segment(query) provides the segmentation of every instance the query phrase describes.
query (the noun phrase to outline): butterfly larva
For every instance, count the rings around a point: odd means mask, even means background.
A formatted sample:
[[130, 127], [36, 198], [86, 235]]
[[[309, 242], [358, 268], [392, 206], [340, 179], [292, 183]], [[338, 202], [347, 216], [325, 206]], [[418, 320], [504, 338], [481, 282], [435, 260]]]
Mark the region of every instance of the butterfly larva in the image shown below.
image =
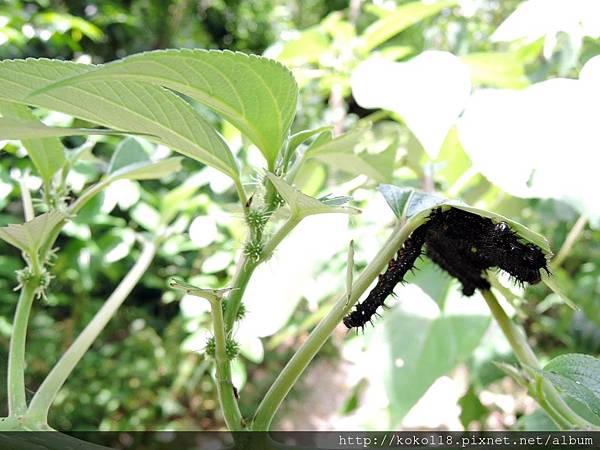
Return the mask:
[[396, 258], [391, 260], [386, 271], [380, 275], [376, 285], [363, 302], [356, 305], [355, 310], [344, 318], [343, 321], [347, 328], [362, 327], [369, 322], [379, 307], [383, 306], [386, 299], [393, 291], [396, 285], [403, 280], [407, 272], [413, 268], [415, 262], [421, 254], [421, 250], [426, 237], [426, 227], [422, 226], [414, 231], [397, 253]]
[[432, 211], [426, 222], [417, 228], [405, 242], [394, 259], [389, 262], [387, 270], [381, 274], [377, 283], [364, 302], [357, 304], [355, 310], [344, 318], [343, 322], [348, 328], [363, 327], [376, 314], [378, 307], [383, 306], [387, 297], [392, 294], [395, 287], [414, 266], [425, 244], [427, 256], [442, 269], [461, 282], [464, 295], [470, 296], [478, 289], [489, 289], [490, 285], [484, 274], [490, 268], [497, 267], [507, 272], [518, 282], [535, 284], [541, 281], [541, 270], [548, 272], [546, 257], [542, 250], [532, 243], [523, 243], [506, 222], [494, 223], [491, 219], [456, 208], [450, 208], [445, 211], [439, 208]]

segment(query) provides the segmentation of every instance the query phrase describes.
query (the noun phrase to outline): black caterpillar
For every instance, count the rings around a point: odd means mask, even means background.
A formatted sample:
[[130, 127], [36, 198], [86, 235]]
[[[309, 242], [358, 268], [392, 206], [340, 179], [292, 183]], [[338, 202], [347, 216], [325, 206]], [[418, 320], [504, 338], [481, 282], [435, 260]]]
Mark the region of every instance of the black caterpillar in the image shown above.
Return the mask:
[[534, 244], [521, 242], [516, 234], [506, 222], [495, 223], [490, 219], [456, 208], [451, 208], [445, 211], [439, 208], [432, 211], [426, 222], [415, 230], [400, 249], [395, 259], [391, 260], [386, 271], [379, 276], [379, 280], [364, 302], [357, 304], [355, 310], [342, 320], [346, 328], [363, 327], [376, 314], [379, 307], [384, 305], [385, 299], [392, 294], [396, 285], [404, 280], [405, 274], [413, 268], [425, 244], [425, 254], [442, 269], [461, 282], [463, 295], [472, 296], [477, 288], [483, 290], [490, 288], [490, 284], [484, 277], [486, 270], [496, 267], [507, 272], [520, 283], [535, 284], [541, 282], [541, 270], [548, 271], [546, 258], [542, 250]]

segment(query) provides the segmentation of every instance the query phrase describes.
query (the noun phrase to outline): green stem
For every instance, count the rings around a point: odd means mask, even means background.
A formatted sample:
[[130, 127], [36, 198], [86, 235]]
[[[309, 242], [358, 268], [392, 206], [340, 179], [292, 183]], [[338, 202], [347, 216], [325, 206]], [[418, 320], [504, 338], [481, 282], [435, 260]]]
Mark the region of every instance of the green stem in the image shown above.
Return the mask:
[[233, 180], [237, 192], [238, 194], [239, 200], [244, 210], [246, 209], [247, 199], [246, 193], [243, 186], [241, 182], [237, 177]]
[[233, 289], [230, 293], [227, 299], [227, 305], [225, 313], [224, 322], [226, 333], [229, 335], [236, 319], [238, 310], [248, 283], [252, 275], [258, 264], [258, 262], [250, 258], [246, 255], [242, 254], [239, 259], [237, 269], [232, 281], [231, 286]]
[[25, 178], [19, 178], [19, 185], [21, 193], [21, 197], [23, 206], [25, 221], [27, 222], [34, 219], [35, 215], [32, 201], [31, 196], [26, 184]]
[[38, 274], [31, 277], [27, 280], [23, 281], [20, 296], [18, 301], [13, 323], [13, 329], [10, 341], [8, 361], [8, 369], [7, 384], [9, 416], [19, 416], [24, 414], [27, 408], [24, 377], [25, 355], [26, 338], [28, 322], [33, 301], [40, 282], [40, 275]]
[[291, 216], [281, 227], [265, 245], [260, 259], [256, 260], [250, 258], [243, 254], [240, 258], [236, 272], [233, 278], [231, 286], [233, 289], [227, 299], [227, 306], [224, 320], [226, 333], [229, 334], [233, 327], [241, 301], [248, 283], [256, 267], [266, 260], [270, 258], [274, 251], [281, 242], [294, 228], [301, 220], [301, 217]]
[[[488, 290], [483, 290], [482, 294], [495, 319], [503, 332], [520, 364], [532, 379], [535, 380], [540, 376], [539, 371], [541, 366], [535, 354], [529, 345], [524, 334], [510, 319], [492, 292]], [[541, 394], [537, 399], [540, 405], [548, 414], [553, 420], [558, 415], [562, 420], [555, 420], [558, 426], [564, 429], [566, 423], [568, 428], [581, 428], [592, 429], [597, 427], [578, 415], [570, 408], [562, 398], [554, 386], [546, 380], [541, 380]]]
[[232, 382], [230, 362], [226, 350], [226, 336], [222, 311], [221, 300], [215, 298], [210, 300], [212, 313], [213, 327], [215, 343], [216, 380], [219, 399], [224, 418], [229, 431], [238, 431], [243, 429], [245, 425], [242, 418], [234, 391], [234, 387]]
[[89, 323], [63, 355], [50, 372], [32, 399], [28, 412], [29, 417], [46, 424], [49, 409], [57, 394], [77, 364], [136, 285], [147, 270], [157, 252], [157, 243], [153, 241], [146, 241], [144, 245], [142, 252], [136, 262], [107, 300]]
[[339, 297], [333, 307], [312, 332], [304, 343], [287, 364], [271, 386], [257, 409], [251, 428], [256, 431], [264, 431], [268, 430], [275, 415], [282, 402], [309, 364], [343, 318], [357, 301], [363, 293], [383, 270], [413, 230], [423, 222], [413, 221], [403, 226], [399, 225], [395, 227], [390, 236], [379, 252], [352, 285], [352, 290], [349, 300], [346, 291]]
[[558, 269], [562, 264], [571, 251], [575, 243], [583, 231], [587, 223], [587, 218], [581, 215], [569, 232], [562, 246], [556, 256], [552, 260], [550, 265], [552, 270]]

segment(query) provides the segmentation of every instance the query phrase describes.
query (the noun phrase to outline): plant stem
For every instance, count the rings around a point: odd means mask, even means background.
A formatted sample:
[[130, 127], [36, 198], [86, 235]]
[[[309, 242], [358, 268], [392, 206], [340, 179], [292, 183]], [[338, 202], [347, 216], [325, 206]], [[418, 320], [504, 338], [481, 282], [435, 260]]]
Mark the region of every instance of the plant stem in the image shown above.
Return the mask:
[[230, 362], [226, 350], [226, 336], [224, 324], [221, 300], [215, 298], [210, 300], [211, 305], [215, 347], [216, 376], [218, 396], [225, 421], [227, 426], [230, 431], [237, 431], [244, 428], [243, 420], [241, 414], [234, 391], [234, 387], [231, 380], [231, 371]]
[[36, 217], [35, 216], [33, 205], [30, 193], [28, 187], [27, 187], [25, 178], [19, 178], [19, 185], [21, 193], [22, 204], [23, 204], [24, 216], [26, 223]]
[[49, 409], [57, 394], [77, 364], [136, 285], [144, 274], [153, 260], [157, 250], [157, 243], [153, 241], [145, 241], [142, 252], [136, 262], [107, 300], [49, 373], [32, 399], [28, 412], [30, 418], [46, 423]]
[[[537, 379], [540, 375], [538, 371], [541, 369], [540, 363], [528, 343], [524, 334], [510, 319], [492, 292], [488, 290], [483, 290], [482, 294], [495, 319], [503, 332], [520, 364], [529, 376], [533, 379]], [[548, 414], [554, 420], [558, 414], [561, 420], [555, 420], [558, 426], [564, 429], [566, 424], [568, 428], [585, 428], [592, 429], [596, 427], [575, 413], [566, 403], [562, 398], [554, 386], [546, 380], [541, 380], [541, 394], [537, 399], [540, 405]]]
[[226, 334], [229, 335], [233, 327], [241, 301], [248, 283], [255, 269], [263, 262], [271, 257], [273, 252], [281, 242], [293, 229], [302, 219], [296, 216], [291, 216], [281, 227], [265, 245], [260, 259], [256, 260], [251, 259], [247, 255], [242, 254], [238, 263], [237, 269], [232, 281], [231, 287], [234, 288], [228, 296], [224, 321]]
[[9, 416], [19, 416], [25, 414], [27, 408], [24, 378], [25, 354], [25, 349], [27, 329], [30, 312], [35, 295], [40, 282], [40, 274], [35, 274], [23, 282], [19, 299], [17, 305], [13, 323], [13, 330], [11, 335], [8, 360], [8, 369], [7, 384]]
[[569, 232], [564, 242], [556, 256], [552, 259], [551, 264], [551, 269], [554, 270], [561, 266], [564, 260], [570, 253], [575, 243], [583, 231], [587, 223], [587, 218], [581, 215]]
[[241, 182], [238, 178], [233, 179], [235, 186], [239, 198], [240, 204], [241, 204], [243, 209], [246, 210], [247, 198], [246, 193], [243, 186]]
[[271, 386], [257, 409], [252, 425], [252, 430], [259, 431], [264, 431], [268, 430], [275, 415], [282, 402], [309, 364], [343, 318], [364, 292], [382, 271], [413, 230], [420, 225], [423, 221], [414, 220], [403, 226], [399, 225], [395, 227], [388, 239], [379, 252], [352, 285], [352, 292], [349, 300], [346, 292], [340, 295], [333, 307], [312, 332], [304, 343], [287, 364]]

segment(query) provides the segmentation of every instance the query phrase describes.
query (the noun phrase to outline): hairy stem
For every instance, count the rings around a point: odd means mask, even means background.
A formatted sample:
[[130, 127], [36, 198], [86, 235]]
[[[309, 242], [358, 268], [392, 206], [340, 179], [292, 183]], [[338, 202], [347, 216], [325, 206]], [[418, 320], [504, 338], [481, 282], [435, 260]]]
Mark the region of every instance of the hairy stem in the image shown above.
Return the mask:
[[[492, 313], [508, 341], [515, 355], [525, 371], [534, 381], [541, 375], [536, 371], [541, 369], [540, 363], [528, 343], [524, 334], [510, 319], [492, 292], [488, 290], [483, 290], [482, 294]], [[568, 428], [595, 428], [595, 426], [579, 416], [570, 408], [562, 398], [554, 386], [546, 380], [542, 380], [539, 398], [539, 403], [553, 420], [558, 416], [560, 419], [555, 421], [558, 426], [564, 429], [566, 424]]]
[[238, 309], [243, 297], [246, 288], [255, 269], [264, 261], [270, 258], [277, 247], [281, 242], [293, 229], [302, 219], [296, 216], [291, 216], [281, 227], [265, 245], [260, 259], [256, 260], [250, 258], [246, 255], [242, 254], [238, 263], [238, 266], [231, 285], [233, 289], [228, 297], [226, 310], [224, 320], [226, 334], [230, 333], [236, 318]]
[[130, 270], [93, 318], [63, 355], [48, 375], [32, 399], [27, 415], [46, 424], [49, 409], [57, 394], [77, 364], [136, 285], [144, 274], [153, 260], [157, 250], [156, 242], [146, 241], [141, 254]]
[[13, 330], [11, 336], [9, 349], [7, 385], [9, 416], [19, 416], [24, 414], [27, 408], [24, 378], [25, 352], [27, 328], [32, 304], [38, 287], [40, 282], [40, 275], [36, 274], [23, 282], [13, 322]]
[[219, 399], [223, 415], [227, 426], [230, 431], [236, 431], [244, 428], [244, 424], [234, 391], [234, 387], [232, 382], [230, 362], [226, 350], [226, 336], [221, 303], [221, 300], [215, 298], [210, 300], [212, 313], [213, 328], [215, 341], [216, 383]]
[[317, 353], [336, 328], [343, 318], [375, 279], [379, 275], [413, 230], [420, 225], [419, 221], [414, 221], [402, 226], [395, 227], [387, 241], [379, 252], [352, 285], [351, 294], [349, 299], [346, 292], [340, 295], [333, 307], [312, 332], [304, 343], [287, 364], [271, 386], [257, 409], [252, 425], [252, 429], [258, 431], [264, 431], [268, 430], [275, 415], [282, 402]]

